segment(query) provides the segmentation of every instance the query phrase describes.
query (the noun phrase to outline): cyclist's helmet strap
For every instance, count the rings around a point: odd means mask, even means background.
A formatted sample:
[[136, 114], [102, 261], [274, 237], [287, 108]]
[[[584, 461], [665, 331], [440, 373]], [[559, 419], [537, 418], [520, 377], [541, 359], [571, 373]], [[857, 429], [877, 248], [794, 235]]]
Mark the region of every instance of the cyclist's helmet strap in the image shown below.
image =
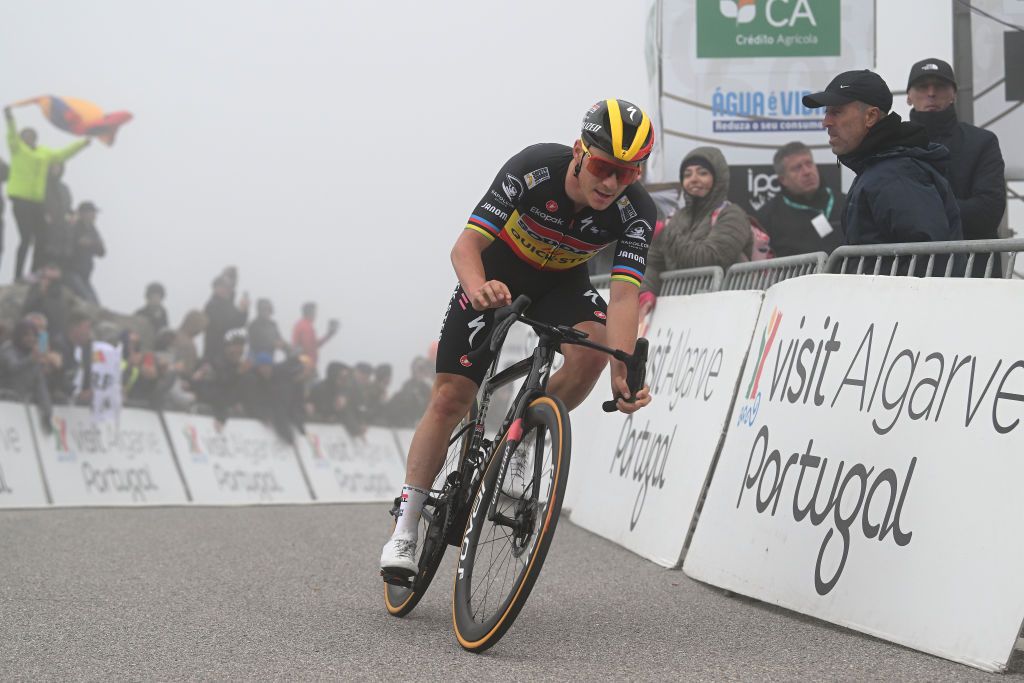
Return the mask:
[[644, 111], [628, 101], [616, 99], [607, 99], [596, 103], [588, 110], [584, 117], [580, 139], [588, 146], [601, 149], [616, 159], [626, 162], [635, 162], [644, 161], [651, 153], [654, 143], [654, 130], [650, 119]]

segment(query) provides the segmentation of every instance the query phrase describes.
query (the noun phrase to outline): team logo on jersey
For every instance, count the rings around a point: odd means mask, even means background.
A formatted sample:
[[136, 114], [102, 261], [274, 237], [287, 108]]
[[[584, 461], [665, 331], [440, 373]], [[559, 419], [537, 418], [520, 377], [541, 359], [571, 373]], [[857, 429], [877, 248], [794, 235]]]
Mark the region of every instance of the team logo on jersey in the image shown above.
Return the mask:
[[505, 181], [502, 184], [502, 188], [508, 198], [513, 201], [520, 197], [523, 194], [524, 190], [522, 183], [517, 177], [507, 172]]
[[550, 173], [548, 167], [542, 167], [526, 174], [524, 178], [527, 188], [531, 189], [550, 178]]
[[638, 215], [635, 209], [627, 196], [623, 196], [618, 199], [616, 203], [619, 209], [622, 222], [625, 223]]
[[597, 234], [601, 231], [594, 223], [594, 218], [591, 216], [587, 216], [582, 218], [579, 224], [579, 231], [581, 232], [588, 231], [593, 234]]
[[607, 317], [607, 315], [603, 312], [599, 310], [595, 310], [594, 315], [598, 318], [604, 321]]
[[480, 315], [468, 323], [467, 327], [470, 328], [471, 332], [469, 336], [468, 341], [471, 347], [476, 336], [487, 324], [484, 318], [484, 315]]
[[556, 212], [558, 209], [558, 204], [553, 200], [548, 200], [545, 205], [546, 209], [551, 212]]
[[647, 243], [652, 229], [645, 219], [639, 219], [630, 224], [627, 228], [623, 236], [624, 238], [636, 240], [643, 243]]
[[462, 366], [467, 367], [467, 368], [473, 366], [472, 362], [468, 359], [468, 355], [465, 354], [460, 357], [459, 362]]
[[584, 297], [588, 297], [591, 301], [592, 305], [597, 306], [598, 304], [599, 293], [593, 289], [589, 289], [584, 293]]

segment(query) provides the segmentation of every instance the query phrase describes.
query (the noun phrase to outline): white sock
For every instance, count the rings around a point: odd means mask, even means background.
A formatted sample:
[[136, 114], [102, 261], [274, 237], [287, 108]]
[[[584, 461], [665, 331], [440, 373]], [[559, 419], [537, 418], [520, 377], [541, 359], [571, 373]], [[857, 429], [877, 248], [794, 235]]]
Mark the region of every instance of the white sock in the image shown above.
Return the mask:
[[393, 535], [418, 536], [418, 526], [423, 506], [428, 496], [428, 492], [406, 484], [402, 487], [402, 500], [398, 514], [396, 527]]

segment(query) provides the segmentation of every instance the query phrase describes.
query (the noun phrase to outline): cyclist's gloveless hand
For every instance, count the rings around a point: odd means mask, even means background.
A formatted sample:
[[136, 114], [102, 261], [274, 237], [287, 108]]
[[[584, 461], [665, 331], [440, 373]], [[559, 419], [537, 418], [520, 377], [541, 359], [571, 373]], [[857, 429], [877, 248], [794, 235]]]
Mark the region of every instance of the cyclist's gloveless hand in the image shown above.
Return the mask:
[[478, 311], [482, 311], [494, 308], [499, 308], [511, 304], [512, 298], [508, 287], [503, 283], [497, 280], [488, 280], [480, 288], [470, 294], [470, 301], [473, 308]]
[[635, 401], [629, 402], [620, 397], [629, 397], [631, 396], [625, 376], [614, 375], [612, 380], [613, 390], [613, 396], [617, 398], [616, 405], [619, 411], [623, 413], [630, 414], [635, 412], [647, 405], [651, 402], [651, 398], [649, 386], [645, 385], [642, 389], [636, 392]]

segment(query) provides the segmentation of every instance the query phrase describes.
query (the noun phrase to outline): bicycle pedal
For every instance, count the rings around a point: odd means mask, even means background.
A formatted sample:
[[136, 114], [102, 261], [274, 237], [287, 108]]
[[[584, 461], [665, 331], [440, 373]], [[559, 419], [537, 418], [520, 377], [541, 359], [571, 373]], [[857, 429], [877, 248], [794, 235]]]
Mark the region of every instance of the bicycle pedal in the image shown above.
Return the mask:
[[381, 570], [380, 574], [384, 582], [395, 586], [410, 589], [412, 589], [412, 581], [413, 575], [408, 575], [398, 572]]

